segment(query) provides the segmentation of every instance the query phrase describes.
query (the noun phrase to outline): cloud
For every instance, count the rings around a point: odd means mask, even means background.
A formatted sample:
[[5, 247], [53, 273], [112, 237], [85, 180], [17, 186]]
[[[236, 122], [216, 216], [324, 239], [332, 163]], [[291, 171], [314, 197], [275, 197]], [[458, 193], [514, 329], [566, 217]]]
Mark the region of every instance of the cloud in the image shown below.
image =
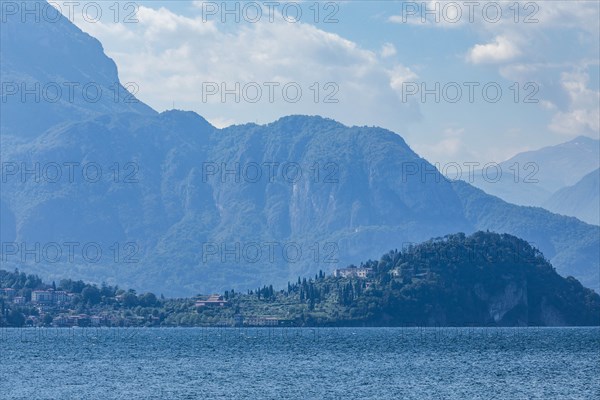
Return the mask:
[[382, 46], [381, 53], [381, 57], [386, 58], [391, 57], [397, 54], [397, 51], [395, 46], [391, 43], [386, 43]]
[[402, 84], [406, 82], [411, 82], [418, 78], [418, 75], [411, 70], [407, 67], [400, 65], [398, 65], [389, 71], [390, 81], [390, 86], [400, 94], [402, 90]]
[[[159, 110], [171, 108], [174, 100], [179, 107], [194, 110], [209, 120], [234, 122], [268, 122], [288, 114], [317, 114], [336, 119], [351, 125], [380, 125], [396, 130], [421, 117], [418, 108], [402, 103], [398, 91], [401, 81], [417, 77], [410, 69], [392, 59], [396, 51], [393, 45], [386, 43], [381, 52], [369, 50], [339, 35], [325, 31], [311, 24], [286, 22], [284, 18], [276, 18], [274, 22], [264, 19], [257, 23], [231, 26], [217, 22], [203, 22], [202, 17], [181, 16], [163, 7], [156, 9], [140, 5], [137, 24], [79, 24], [81, 28], [99, 39], [103, 43], [108, 55], [116, 60], [122, 81], [136, 82], [140, 88], [137, 97]], [[300, 87], [302, 94], [299, 102], [289, 102], [284, 97], [283, 89], [288, 83]], [[257, 85], [262, 91], [260, 101], [252, 104], [244, 94], [245, 88], [254, 94]], [[207, 84], [217, 84], [219, 93], [205, 97]], [[235, 94], [223, 96], [222, 88], [242, 93], [239, 102]], [[277, 83], [271, 102], [268, 83]]]
[[587, 109], [576, 109], [565, 112], [558, 112], [553, 118], [549, 128], [553, 131], [571, 136], [577, 136], [588, 132], [597, 135], [599, 128], [598, 120], [599, 116], [598, 111]]
[[464, 128], [448, 128], [444, 130], [443, 135], [445, 138], [437, 144], [436, 149], [439, 153], [448, 155], [449, 156], [456, 156], [462, 148], [463, 145], [462, 138], [465, 132]]
[[465, 151], [463, 144], [463, 138], [465, 134], [465, 128], [447, 128], [442, 131], [441, 139], [429, 144], [421, 144], [415, 145], [415, 149], [421, 154], [425, 154], [430, 161], [437, 162], [452, 162], [456, 160], [456, 156]]
[[546, 100], [541, 100], [540, 103], [541, 107], [548, 110], [556, 110], [557, 108], [557, 107], [553, 102]]
[[497, 36], [493, 42], [483, 45], [479, 44], [474, 46], [468, 53], [467, 58], [468, 61], [474, 64], [495, 63], [503, 63], [511, 60], [521, 54], [521, 53], [517, 46], [504, 36]]
[[593, 90], [588, 87], [589, 83], [589, 74], [581, 72], [573, 72], [571, 73], [563, 73], [561, 77], [562, 86], [570, 99], [570, 103], [568, 109], [557, 112], [552, 119], [549, 128], [555, 132], [572, 136], [577, 136], [583, 134], [590, 134], [597, 136], [600, 131], [600, 91]]
[[454, 28], [462, 26], [468, 23], [469, 17], [465, 13], [467, 9], [466, 5], [460, 2], [442, 2], [438, 0], [430, 0], [426, 2], [408, 2], [402, 3], [402, 10], [401, 14], [393, 15], [388, 18], [389, 22], [397, 24], [408, 24], [418, 26], [437, 28]]
[[[228, 118], [219, 117], [209, 118], [208, 121], [209, 123], [218, 128], [224, 128], [235, 124], [239, 122], [244, 122], [242, 121], [235, 121], [234, 119]], [[252, 122], [250, 121], [245, 121], [248, 122]]]
[[592, 1], [580, 0], [573, 1], [561, 1], [543, 2], [539, 7], [536, 20], [538, 20], [537, 27], [545, 29], [576, 29], [585, 31], [598, 38], [598, 30], [600, 23], [598, 17], [600, 10], [600, 3]]
[[438, 143], [437, 148], [437, 152], [451, 156], [455, 156], [458, 153], [462, 146], [461, 139], [456, 137], [447, 138]]
[[[597, 60], [587, 60], [583, 59], [557, 63], [537, 63], [508, 65], [500, 69], [501, 75], [509, 81], [519, 82], [523, 89], [527, 83], [534, 82], [539, 89], [532, 98], [538, 98], [540, 107], [550, 118], [547, 127], [551, 132], [569, 136], [587, 135], [598, 136], [600, 129], [600, 94], [597, 81], [591, 81], [590, 74], [597, 74], [599, 66]], [[521, 97], [531, 94], [531, 90], [521, 90]]]

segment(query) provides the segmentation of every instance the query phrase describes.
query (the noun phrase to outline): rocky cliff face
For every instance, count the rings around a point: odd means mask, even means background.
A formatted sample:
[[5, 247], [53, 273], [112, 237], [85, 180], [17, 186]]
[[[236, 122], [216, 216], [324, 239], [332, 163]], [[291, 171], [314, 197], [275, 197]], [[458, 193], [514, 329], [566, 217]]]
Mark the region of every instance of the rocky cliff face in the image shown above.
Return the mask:
[[520, 315], [522, 310], [527, 310], [528, 305], [526, 281], [521, 280], [517, 281], [511, 281], [507, 282], [502, 290], [496, 293], [488, 293], [486, 289], [481, 284], [477, 284], [474, 291], [479, 298], [487, 304], [487, 309], [489, 317], [495, 324], [502, 324], [506, 315], [512, 312], [519, 314], [516, 320], [522, 320], [527, 324], [527, 315]]

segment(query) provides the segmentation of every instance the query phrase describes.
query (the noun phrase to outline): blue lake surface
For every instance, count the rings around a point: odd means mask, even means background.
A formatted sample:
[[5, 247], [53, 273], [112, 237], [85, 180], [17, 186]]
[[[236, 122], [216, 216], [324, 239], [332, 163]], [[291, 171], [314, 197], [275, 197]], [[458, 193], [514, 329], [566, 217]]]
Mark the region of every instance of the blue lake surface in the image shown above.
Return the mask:
[[0, 329], [0, 399], [352, 399], [600, 399], [600, 328], [590, 328], [307, 328], [167, 328], [7, 329]]

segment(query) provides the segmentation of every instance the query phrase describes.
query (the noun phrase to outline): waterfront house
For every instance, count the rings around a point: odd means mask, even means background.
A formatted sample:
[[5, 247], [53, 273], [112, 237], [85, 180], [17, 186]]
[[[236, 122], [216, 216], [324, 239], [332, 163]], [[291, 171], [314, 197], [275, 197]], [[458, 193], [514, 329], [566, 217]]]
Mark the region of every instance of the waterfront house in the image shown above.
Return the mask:
[[45, 305], [66, 304], [71, 302], [73, 295], [64, 291], [44, 290], [37, 290], [32, 292], [32, 296], [31, 301], [35, 304], [41, 305]]
[[251, 317], [246, 317], [244, 323], [247, 326], [278, 326], [279, 324], [279, 318], [271, 317], [265, 317], [249, 316]]
[[32, 292], [32, 294], [31, 301], [35, 304], [48, 305], [53, 303], [53, 295], [52, 291], [49, 291], [37, 290]]
[[53, 294], [53, 303], [56, 304], [66, 303], [70, 303], [72, 298], [72, 295], [71, 295], [65, 291], [54, 291]]
[[59, 314], [58, 316], [54, 317], [53, 322], [52, 322], [54, 326], [60, 327], [64, 327], [69, 326], [69, 316], [66, 314]]
[[195, 304], [197, 308], [198, 307], [216, 306], [221, 307], [228, 305], [228, 301], [224, 300], [223, 296], [217, 294], [213, 294], [206, 299], [197, 300]]
[[333, 277], [340, 277], [349, 278], [353, 277], [360, 278], [366, 278], [371, 275], [373, 269], [369, 268], [351, 266], [347, 268], [339, 269], [334, 270]]

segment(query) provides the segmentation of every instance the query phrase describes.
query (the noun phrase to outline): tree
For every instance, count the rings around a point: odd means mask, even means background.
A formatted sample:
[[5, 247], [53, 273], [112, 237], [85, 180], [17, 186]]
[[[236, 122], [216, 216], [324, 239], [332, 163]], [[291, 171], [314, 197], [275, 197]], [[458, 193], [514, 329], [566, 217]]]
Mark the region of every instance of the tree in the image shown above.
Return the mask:
[[139, 296], [139, 305], [143, 307], [153, 307], [157, 306], [158, 302], [157, 297], [152, 293], [146, 293]]
[[53, 317], [49, 314], [45, 314], [43, 320], [44, 325], [48, 326], [52, 324], [53, 320]]
[[125, 307], [130, 308], [136, 307], [139, 303], [138, 298], [135, 293], [134, 291], [127, 291], [123, 296], [123, 303]]
[[8, 324], [14, 327], [22, 327], [25, 323], [25, 317], [22, 313], [15, 310], [11, 310], [7, 317]]
[[87, 285], [82, 281], [81, 280], [77, 281], [72, 281], [71, 279], [67, 279], [65, 280], [61, 280], [60, 283], [60, 287], [64, 290], [69, 292], [74, 293], [80, 294]]
[[104, 282], [102, 282], [100, 290], [101, 296], [107, 298], [114, 297], [116, 288], [114, 288], [108, 285]]
[[88, 286], [83, 289], [81, 293], [83, 301], [91, 305], [95, 305], [100, 303], [101, 299], [101, 294], [99, 289], [95, 286]]

